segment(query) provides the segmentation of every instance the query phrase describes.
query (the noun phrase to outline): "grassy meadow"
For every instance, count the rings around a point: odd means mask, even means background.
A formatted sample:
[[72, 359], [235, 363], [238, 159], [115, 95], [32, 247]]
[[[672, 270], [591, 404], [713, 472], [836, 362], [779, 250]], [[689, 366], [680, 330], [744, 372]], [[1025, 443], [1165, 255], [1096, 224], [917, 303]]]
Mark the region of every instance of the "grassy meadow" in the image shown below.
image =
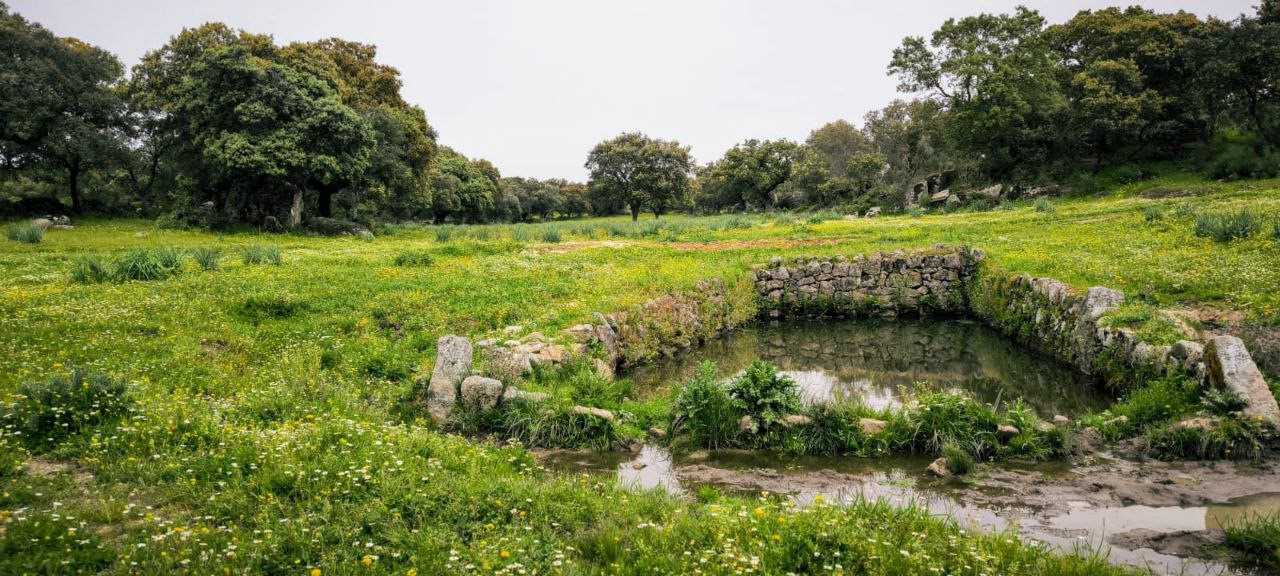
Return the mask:
[[[773, 573], [922, 574], [1106, 574], [1120, 571], [1096, 556], [1056, 556], [1007, 534], [977, 535], [913, 509], [894, 509], [878, 503], [798, 508], [775, 495], [746, 498], [705, 494], [695, 501], [619, 490], [608, 478], [551, 476], [519, 446], [496, 447], [432, 430], [406, 401], [414, 376], [430, 372], [436, 338], [447, 332], [485, 338], [513, 324], [548, 334], [589, 319], [592, 312], [622, 309], [712, 277], [746, 283], [748, 269], [772, 256], [843, 254], [944, 244], [966, 244], [984, 249], [992, 267], [1060, 279], [1077, 287], [1104, 285], [1124, 290], [1136, 307], [1205, 308], [1236, 312], [1254, 326], [1280, 325], [1280, 180], [1218, 184], [1171, 174], [1099, 197], [1012, 203], [991, 210], [849, 219], [823, 214], [646, 217], [636, 224], [623, 217], [521, 225], [384, 227], [373, 240], [159, 229], [148, 221], [83, 220], [72, 230], [49, 230], [39, 242], [0, 241], [0, 402], [13, 402], [24, 384], [83, 367], [126, 383], [127, 412], [86, 425], [55, 444], [37, 446], [6, 428], [0, 442], [0, 573], [542, 574]], [[1223, 241], [1198, 233], [1207, 217], [1247, 211], [1260, 223], [1248, 238]], [[178, 261], [143, 256], [173, 249]]]

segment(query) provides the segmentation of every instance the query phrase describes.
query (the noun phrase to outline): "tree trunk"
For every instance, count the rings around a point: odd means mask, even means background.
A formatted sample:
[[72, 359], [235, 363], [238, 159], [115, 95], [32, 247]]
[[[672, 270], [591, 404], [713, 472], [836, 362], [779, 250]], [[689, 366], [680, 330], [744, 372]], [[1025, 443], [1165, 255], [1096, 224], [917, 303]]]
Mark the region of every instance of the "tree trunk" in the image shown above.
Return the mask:
[[72, 211], [78, 213], [82, 210], [82, 202], [78, 184], [79, 176], [81, 171], [81, 167], [79, 161], [73, 161], [68, 164], [68, 171], [69, 189], [72, 205]]
[[629, 206], [631, 214], [633, 223], [638, 220], [639, 211], [639, 207], [633, 204]]
[[294, 187], [294, 191], [292, 203], [289, 214], [289, 228], [296, 228], [300, 226], [302, 222], [303, 208], [303, 194], [301, 188]]
[[317, 211], [319, 216], [324, 217], [332, 217], [332, 201], [333, 193], [332, 189], [327, 187], [319, 189], [318, 202], [318, 207]]

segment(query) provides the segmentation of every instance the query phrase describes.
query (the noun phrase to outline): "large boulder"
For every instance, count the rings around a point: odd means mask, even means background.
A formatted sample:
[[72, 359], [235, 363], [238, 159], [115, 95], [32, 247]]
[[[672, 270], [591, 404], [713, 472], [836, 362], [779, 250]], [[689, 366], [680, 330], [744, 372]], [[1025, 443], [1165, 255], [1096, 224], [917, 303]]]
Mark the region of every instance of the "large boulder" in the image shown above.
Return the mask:
[[464, 405], [475, 407], [484, 410], [490, 410], [496, 407], [503, 393], [503, 384], [498, 380], [481, 376], [469, 376], [461, 382], [461, 397]]
[[436, 362], [427, 391], [427, 403], [430, 416], [436, 423], [444, 423], [457, 400], [461, 383], [471, 371], [473, 351], [470, 341], [465, 337], [453, 335], [445, 335], [438, 340]]
[[1217, 388], [1224, 388], [1233, 392], [1243, 400], [1246, 405], [1242, 412], [1244, 416], [1258, 419], [1275, 427], [1280, 427], [1280, 407], [1240, 337], [1221, 335], [1210, 340], [1204, 350], [1204, 359], [1210, 384]]

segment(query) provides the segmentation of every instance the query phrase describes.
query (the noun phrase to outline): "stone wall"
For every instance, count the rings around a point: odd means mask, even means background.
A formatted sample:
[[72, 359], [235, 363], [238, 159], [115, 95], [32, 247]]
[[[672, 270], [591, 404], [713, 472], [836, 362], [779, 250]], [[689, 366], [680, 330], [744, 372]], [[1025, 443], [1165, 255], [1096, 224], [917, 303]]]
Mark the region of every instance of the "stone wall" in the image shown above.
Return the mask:
[[755, 287], [763, 308], [770, 317], [834, 315], [849, 316], [869, 316], [924, 315], [940, 313], [960, 314], [967, 310], [964, 287], [966, 279], [971, 276], [982, 256], [981, 251], [972, 251], [964, 247], [938, 247], [920, 250], [820, 258], [773, 259], [768, 266], [754, 270]]

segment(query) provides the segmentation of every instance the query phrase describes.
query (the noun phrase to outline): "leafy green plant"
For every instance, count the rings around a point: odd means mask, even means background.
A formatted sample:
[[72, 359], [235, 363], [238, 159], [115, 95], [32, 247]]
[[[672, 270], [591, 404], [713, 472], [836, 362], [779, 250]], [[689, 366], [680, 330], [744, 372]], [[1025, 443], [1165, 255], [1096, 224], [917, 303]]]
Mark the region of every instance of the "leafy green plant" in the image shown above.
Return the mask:
[[220, 266], [221, 250], [215, 247], [204, 247], [194, 249], [190, 252], [194, 261], [205, 271], [213, 271], [218, 270]]
[[547, 227], [542, 230], [541, 238], [544, 243], [558, 243], [562, 241], [561, 231], [555, 227]]
[[75, 367], [69, 375], [56, 374], [46, 379], [27, 383], [20, 387], [15, 400], [4, 415], [5, 428], [10, 427], [28, 447], [34, 450], [44, 450], [90, 427], [117, 419], [127, 412], [131, 403], [124, 383], [101, 373]]
[[1171, 460], [1180, 459], [1220, 459], [1259, 460], [1270, 452], [1268, 445], [1273, 434], [1254, 421], [1232, 418], [1215, 419], [1210, 427], [1205, 427], [1166, 425], [1152, 429], [1146, 434], [1148, 449], [1156, 458]]
[[1225, 388], [1212, 388], [1202, 393], [1201, 402], [1207, 412], [1217, 415], [1226, 416], [1234, 412], [1238, 412], [1246, 407], [1247, 403], [1238, 395], [1232, 390]]
[[0, 538], [0, 574], [92, 574], [107, 569], [116, 558], [115, 552], [102, 544], [98, 536], [81, 529], [80, 522], [66, 514], [38, 513], [13, 515], [10, 521], [6, 521], [4, 538]]
[[1237, 239], [1246, 239], [1260, 231], [1262, 227], [1262, 218], [1252, 210], [1246, 207], [1236, 211], [1220, 213], [1203, 214], [1197, 217], [1195, 223], [1195, 236], [1210, 238], [1220, 242], [1227, 242]]
[[1165, 216], [1165, 211], [1163, 207], [1159, 205], [1153, 205], [1143, 208], [1143, 216], [1146, 223], [1151, 224], [1163, 220]]
[[683, 435], [693, 445], [715, 449], [731, 446], [738, 432], [738, 421], [741, 411], [730, 396], [727, 388], [716, 378], [717, 368], [713, 362], [704, 362], [699, 367], [696, 375], [682, 385], [672, 406], [669, 432], [672, 437]]
[[755, 361], [747, 367], [743, 374], [732, 381], [728, 390], [730, 396], [741, 411], [749, 416], [765, 431], [777, 426], [786, 416], [801, 412], [801, 403], [796, 384], [792, 379], [779, 373], [777, 366], [761, 361]]
[[38, 244], [43, 241], [45, 230], [41, 227], [28, 222], [8, 226], [5, 230], [5, 235], [8, 240], [16, 242], [31, 244]]
[[1040, 197], [1034, 203], [1034, 211], [1041, 213], [1052, 213], [1056, 212], [1056, 207], [1050, 199], [1044, 197]]
[[404, 250], [397, 253], [394, 258], [394, 265], [404, 267], [426, 267], [430, 266], [434, 263], [434, 259], [430, 251], [417, 249], [419, 250]]
[[244, 248], [242, 252], [242, 260], [245, 265], [258, 265], [262, 264], [281, 265], [282, 261], [281, 251], [278, 246], [273, 245], [253, 244]]
[[70, 277], [73, 282], [80, 284], [94, 284], [109, 281], [114, 277], [114, 273], [109, 263], [102, 257], [98, 255], [81, 255], [73, 262], [70, 272]]
[[255, 322], [272, 319], [283, 319], [292, 317], [305, 309], [305, 305], [288, 295], [276, 294], [253, 294], [244, 299], [241, 304], [237, 307], [236, 311], [242, 318]]
[[165, 279], [180, 273], [182, 268], [182, 252], [175, 248], [166, 247], [153, 249], [135, 249], [127, 251], [117, 259], [113, 267], [115, 278], [120, 281], [136, 280], [141, 281], [153, 281]]

